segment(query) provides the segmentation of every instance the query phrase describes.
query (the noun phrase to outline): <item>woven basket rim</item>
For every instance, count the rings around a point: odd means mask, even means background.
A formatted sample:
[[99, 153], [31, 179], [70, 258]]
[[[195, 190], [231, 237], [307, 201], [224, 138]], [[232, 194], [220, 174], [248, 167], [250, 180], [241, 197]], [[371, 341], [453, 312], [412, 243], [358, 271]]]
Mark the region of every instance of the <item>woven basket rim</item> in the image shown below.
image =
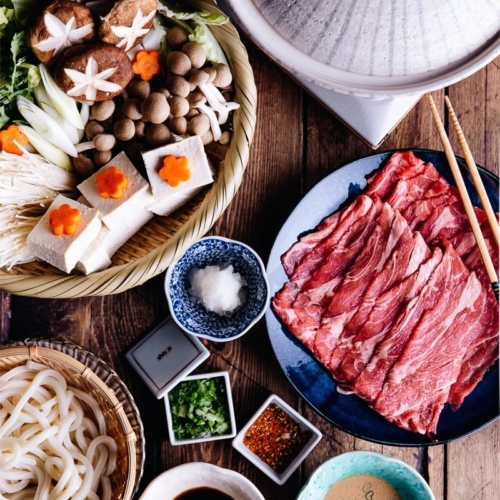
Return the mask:
[[[167, 269], [172, 262], [179, 258], [189, 245], [208, 232], [227, 208], [240, 186], [249, 156], [249, 150], [255, 130], [257, 93], [253, 75], [246, 50], [234, 26], [229, 22], [223, 25], [210, 27], [213, 33], [220, 43], [226, 54], [234, 76], [235, 101], [240, 104], [240, 108], [233, 112], [233, 137], [222, 162], [218, 177], [200, 205], [189, 218], [169, 240], [153, 249], [148, 255], [125, 264], [113, 265], [105, 270], [87, 275], [65, 275], [55, 270], [53, 275], [50, 271], [37, 275], [20, 273], [16, 274], [0, 268], [0, 290], [17, 295], [45, 298], [70, 298], [88, 296], [101, 296], [119, 293], [142, 284]], [[218, 8], [213, 1], [195, 1], [188, 2], [199, 10], [208, 11]]]
[[[121, 500], [130, 500], [138, 490], [144, 469], [145, 457], [145, 446], [144, 429], [139, 411], [132, 395], [125, 384], [114, 370], [99, 357], [87, 349], [67, 340], [38, 337], [4, 342], [0, 345], [0, 366], [6, 359], [15, 358], [18, 365], [31, 360], [38, 362], [56, 362], [69, 369], [84, 378], [109, 404], [123, 433], [126, 446], [129, 464], [135, 464], [129, 471]], [[102, 371], [113, 384], [111, 388], [95, 371]], [[89, 368], [89, 364], [95, 365], [96, 369]], [[129, 417], [133, 418], [132, 423]]]

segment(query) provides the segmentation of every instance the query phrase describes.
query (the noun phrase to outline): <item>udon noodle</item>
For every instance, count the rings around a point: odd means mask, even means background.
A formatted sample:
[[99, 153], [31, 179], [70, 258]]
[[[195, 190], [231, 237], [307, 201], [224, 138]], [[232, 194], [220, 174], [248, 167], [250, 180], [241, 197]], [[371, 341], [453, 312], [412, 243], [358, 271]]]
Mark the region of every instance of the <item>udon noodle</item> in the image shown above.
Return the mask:
[[[44, 365], [30, 361], [25, 365], [19, 366], [4, 373], [0, 372], [0, 500], [68, 500], [105, 500], [111, 497], [110, 476], [116, 466], [117, 448], [115, 440], [107, 435], [104, 415], [97, 402], [91, 395], [67, 384], [63, 376], [56, 371]], [[84, 413], [84, 408], [90, 408], [91, 412]]]

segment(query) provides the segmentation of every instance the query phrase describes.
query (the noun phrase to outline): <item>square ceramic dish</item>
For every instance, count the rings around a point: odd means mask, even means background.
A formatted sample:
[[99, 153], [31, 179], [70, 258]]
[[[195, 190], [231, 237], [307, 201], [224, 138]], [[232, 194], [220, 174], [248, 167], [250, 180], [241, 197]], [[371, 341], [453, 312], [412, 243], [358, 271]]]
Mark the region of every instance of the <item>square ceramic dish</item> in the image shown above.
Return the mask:
[[[233, 438], [236, 434], [236, 424], [234, 410], [231, 387], [229, 376], [227, 372], [223, 371], [211, 373], [192, 375], [186, 377], [181, 380], [176, 387], [169, 391], [164, 398], [166, 410], [169, 438], [172, 445], [177, 445], [190, 444], [224, 439]], [[179, 389], [184, 382], [212, 380], [210, 379], [222, 379], [223, 395], [225, 399], [225, 404], [227, 411], [227, 417], [229, 424], [227, 431], [222, 434], [200, 436], [191, 438], [179, 439], [174, 432], [174, 420], [172, 412], [172, 407], [169, 396], [173, 390]]]
[[[233, 447], [278, 484], [281, 485], [285, 483], [291, 475], [322, 438], [321, 432], [284, 401], [276, 395], [271, 395], [263, 404], [245, 426], [240, 431], [234, 439], [232, 443]], [[280, 413], [284, 412], [300, 427], [299, 434], [310, 433], [309, 437], [295, 453], [293, 458], [283, 470], [278, 471], [263, 460], [246, 445], [244, 441], [248, 431], [258, 420], [261, 415], [269, 407], [277, 408]], [[265, 429], [256, 430], [261, 437]]]
[[184, 377], [190, 373], [209, 357], [209, 352], [199, 339], [187, 334], [178, 327], [171, 317], [168, 317], [125, 354], [126, 358], [159, 400]]

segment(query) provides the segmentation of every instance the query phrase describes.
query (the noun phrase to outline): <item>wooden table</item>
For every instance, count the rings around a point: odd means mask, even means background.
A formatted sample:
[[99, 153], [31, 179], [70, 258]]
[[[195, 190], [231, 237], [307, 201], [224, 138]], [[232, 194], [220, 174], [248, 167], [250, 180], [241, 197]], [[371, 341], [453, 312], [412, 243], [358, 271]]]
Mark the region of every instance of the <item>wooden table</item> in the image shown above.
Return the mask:
[[[323, 439], [301, 466], [283, 486], [278, 486], [232, 448], [230, 439], [204, 444], [172, 447], [168, 439], [163, 401], [155, 399], [124, 358], [124, 353], [169, 313], [163, 290], [163, 274], [143, 285], [118, 295], [66, 300], [54, 300], [18, 297], [2, 293], [0, 341], [37, 336], [66, 338], [85, 346], [114, 367], [133, 393], [141, 413], [146, 432], [146, 463], [138, 497], [148, 483], [162, 471], [189, 461], [205, 461], [238, 471], [255, 483], [267, 500], [294, 499], [315, 467], [327, 459], [345, 451], [358, 449], [378, 451], [401, 459], [416, 468], [428, 480], [437, 500], [495, 500], [500, 490], [500, 420], [469, 436], [447, 445], [406, 448], [383, 446], [355, 438], [337, 429], [318, 415], [301, 399], [288, 382], [274, 356], [263, 320], [241, 339], [227, 343], [206, 343], [211, 352], [210, 358], [199, 367], [198, 372], [228, 370], [232, 382], [237, 424], [240, 429], [270, 393], [276, 393], [297, 409], [323, 432]], [[332, 171], [353, 160], [371, 153], [371, 149], [327, 111], [246, 39], [258, 91], [258, 123], [243, 184], [229, 207], [213, 228], [212, 233], [240, 240], [255, 248], [266, 263], [275, 237], [288, 214], [311, 187]], [[432, 94], [443, 112], [443, 94], [450, 96], [476, 161], [499, 175], [500, 58], [476, 74], [457, 85]], [[382, 144], [380, 151], [397, 148], [418, 147], [443, 150], [426, 101], [422, 99]], [[452, 132], [452, 140], [456, 153], [460, 150]]]

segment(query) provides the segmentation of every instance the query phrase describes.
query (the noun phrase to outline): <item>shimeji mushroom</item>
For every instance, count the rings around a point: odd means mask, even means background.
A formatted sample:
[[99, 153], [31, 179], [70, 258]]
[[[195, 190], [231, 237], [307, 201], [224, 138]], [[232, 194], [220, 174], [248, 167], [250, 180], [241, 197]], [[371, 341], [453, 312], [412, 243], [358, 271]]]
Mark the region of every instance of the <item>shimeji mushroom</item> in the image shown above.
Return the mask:
[[209, 120], [212, 131], [214, 141], [218, 141], [221, 135], [221, 131], [216, 114], [212, 108], [203, 103], [198, 103], [196, 107], [201, 111], [206, 114]]
[[[214, 141], [218, 141], [221, 135], [220, 125], [227, 123], [229, 112], [239, 108], [239, 104], [234, 102], [227, 102], [217, 88], [212, 83], [202, 83], [198, 85], [199, 90], [203, 93], [206, 98], [208, 105], [202, 102], [195, 104], [194, 106], [206, 114], [209, 118], [214, 138]], [[215, 111], [218, 115], [218, 119], [215, 113]]]

